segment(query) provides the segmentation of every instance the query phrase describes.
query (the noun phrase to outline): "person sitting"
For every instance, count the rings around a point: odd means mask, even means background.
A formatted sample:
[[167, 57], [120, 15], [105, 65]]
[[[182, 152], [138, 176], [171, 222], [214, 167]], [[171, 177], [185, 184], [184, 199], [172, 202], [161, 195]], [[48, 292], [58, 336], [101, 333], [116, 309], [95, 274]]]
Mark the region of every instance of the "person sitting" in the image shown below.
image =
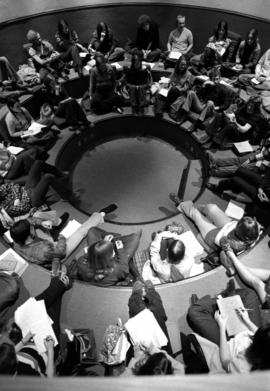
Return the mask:
[[6, 103], [8, 108], [8, 113], [6, 114], [5, 121], [9, 135], [16, 144], [21, 145], [27, 144], [34, 145], [40, 145], [45, 148], [52, 145], [50, 144], [55, 140], [56, 136], [53, 131], [46, 129], [42, 130], [39, 134], [32, 136], [32, 135], [24, 137], [30, 126], [34, 121], [34, 119], [26, 108], [22, 107], [20, 103], [16, 97], [9, 97]]
[[63, 85], [59, 84], [56, 79], [52, 74], [47, 74], [44, 78], [43, 98], [45, 102], [41, 107], [40, 118], [38, 122], [47, 126], [54, 124], [61, 127], [68, 126], [75, 130], [87, 130], [91, 126], [91, 122], [89, 122], [84, 111], [76, 99], [70, 97]]
[[174, 111], [178, 112], [184, 102], [188, 92], [191, 88], [194, 80], [194, 76], [189, 72], [188, 67], [188, 62], [187, 58], [183, 54], [177, 61], [173, 72], [170, 77], [169, 88], [168, 93], [166, 98], [159, 94], [157, 94], [155, 99], [154, 108], [155, 116], [161, 118], [163, 115], [163, 111], [171, 111], [171, 105], [178, 100], [177, 106]]
[[239, 83], [245, 86], [246, 87], [251, 85], [253, 89], [263, 91], [263, 90], [267, 90], [267, 92], [270, 88], [270, 49], [268, 49], [263, 55], [260, 59], [255, 68], [255, 74], [243, 74], [239, 76]]
[[51, 267], [53, 259], [62, 259], [69, 256], [76, 248], [85, 237], [89, 229], [103, 222], [103, 216], [99, 213], [94, 213], [67, 239], [58, 232], [63, 228], [63, 224], [66, 223], [68, 216], [63, 214], [62, 219], [61, 226], [56, 228], [58, 235], [57, 241], [39, 238], [28, 220], [20, 220], [11, 227], [10, 234], [14, 242], [14, 250], [17, 252], [29, 262], [49, 268]]
[[29, 30], [27, 34], [27, 40], [29, 44], [27, 50], [29, 58], [33, 60], [33, 66], [40, 74], [40, 78], [43, 79], [44, 72], [54, 70], [59, 74], [65, 77], [64, 70], [65, 65], [61, 58], [61, 54], [55, 50], [53, 46], [49, 41], [42, 39], [39, 33], [33, 30]]
[[105, 22], [101, 21], [97, 25], [96, 30], [94, 31], [88, 47], [89, 52], [94, 54], [98, 51], [104, 55], [108, 62], [113, 62], [122, 60], [124, 56], [125, 50], [118, 46], [117, 42], [114, 37], [112, 31]]
[[169, 35], [167, 45], [167, 49], [169, 53], [172, 52], [176, 52], [182, 54], [180, 55], [185, 55], [190, 58], [193, 45], [193, 35], [191, 31], [185, 27], [185, 16], [181, 15], [178, 15], [176, 19], [176, 29], [173, 30]]
[[153, 62], [158, 60], [161, 54], [159, 33], [159, 29], [157, 24], [153, 21], [151, 19], [148, 15], [144, 14], [139, 17], [137, 22], [138, 24], [137, 32], [136, 36], [136, 40], [134, 44], [135, 47], [131, 49], [131, 53], [136, 53], [140, 55], [142, 59], [146, 61]]
[[215, 249], [219, 248], [221, 238], [225, 236], [228, 237], [230, 243], [234, 251], [237, 253], [241, 252], [247, 249], [257, 241], [260, 232], [258, 223], [255, 218], [249, 216], [245, 216], [239, 221], [233, 219], [228, 216], [215, 204], [200, 205], [195, 207], [192, 201], [187, 201], [181, 202], [179, 198], [173, 193], [171, 193], [170, 197], [177, 207], [179, 211], [183, 213], [193, 221], [199, 230], [204, 240], [210, 247]]
[[127, 279], [129, 278], [132, 260], [131, 259], [137, 249], [141, 235], [141, 231], [126, 236], [122, 236], [118, 234], [109, 234], [105, 231], [98, 228], [91, 228], [87, 235], [88, 250], [86, 255], [79, 258], [77, 262], [78, 268], [78, 275], [79, 279], [93, 283], [102, 286], [122, 285], [127, 285]]
[[10, 217], [14, 217], [23, 215], [29, 212], [32, 207], [38, 207], [43, 204], [49, 187], [51, 187], [66, 200], [74, 200], [75, 198], [74, 194], [69, 188], [67, 183], [66, 174], [60, 171], [55, 167], [48, 164], [40, 160], [36, 160], [29, 171], [25, 185], [16, 184], [11, 182], [0, 185], [0, 206], [3, 207]]
[[123, 101], [121, 97], [115, 92], [116, 80], [115, 74], [114, 70], [112, 66], [106, 63], [106, 59], [102, 53], [96, 53], [95, 56], [96, 64], [90, 71], [89, 92], [90, 106], [93, 111], [97, 114], [102, 114], [110, 112], [113, 110], [115, 110], [122, 114], [122, 107]]
[[[179, 235], [166, 231], [159, 233], [157, 233], [150, 247], [150, 262], [158, 278], [160, 279], [161, 283], [172, 282], [200, 274], [204, 272], [204, 263], [196, 263], [194, 258], [189, 256], [188, 251], [185, 247], [184, 243], [180, 240]], [[161, 253], [161, 247], [164, 240], [167, 248], [167, 253], [164, 260], [161, 258], [165, 257]]]
[[[270, 326], [261, 327], [261, 322], [258, 297], [254, 291], [246, 288], [242, 289], [228, 289], [220, 293], [224, 297], [239, 294], [243, 302], [243, 308], [239, 308], [237, 314], [248, 329], [239, 333], [229, 340], [227, 340], [226, 331], [226, 326], [227, 320], [217, 310], [216, 298], [205, 296], [198, 300], [189, 308], [187, 316], [188, 322], [192, 329], [202, 337], [198, 339], [200, 343], [205, 338], [214, 344], [208, 343], [208, 355], [213, 366], [217, 370], [232, 373], [246, 373], [255, 370], [264, 370], [270, 368], [270, 364], [269, 355], [267, 350], [270, 345]], [[250, 317], [245, 308], [252, 308], [252, 312], [250, 312]], [[204, 347], [204, 343], [200, 345]]]
[[225, 157], [221, 158], [212, 154], [211, 151], [206, 151], [211, 176], [224, 177], [233, 176], [240, 167], [247, 168], [252, 171], [257, 173], [264, 174], [270, 164], [270, 139], [268, 135], [262, 139], [260, 147], [256, 151], [251, 153], [247, 155], [241, 156]]
[[[225, 20], [221, 20], [218, 24], [214, 30], [213, 35], [210, 37], [203, 54], [193, 56], [190, 61], [192, 65], [200, 65], [201, 60], [202, 56], [213, 59], [211, 65], [214, 66], [222, 62], [222, 57], [225, 53], [231, 41], [228, 37], [228, 25]], [[212, 52], [212, 54], [209, 53]]]
[[58, 29], [55, 35], [57, 45], [57, 49], [64, 55], [61, 56], [62, 60], [73, 61], [73, 66], [80, 76], [82, 76], [82, 60], [79, 53], [82, 51], [88, 53], [88, 50], [79, 43], [79, 39], [78, 35], [75, 30], [71, 30], [68, 24], [63, 18], [58, 21]]
[[252, 28], [248, 32], [245, 40], [241, 41], [236, 56], [236, 62], [232, 63], [224, 62], [221, 68], [222, 75], [226, 77], [230, 77], [235, 76], [241, 74], [250, 74], [254, 73], [255, 69], [260, 57], [261, 53], [261, 47], [259, 42], [258, 33], [257, 29]]
[[147, 99], [146, 95], [147, 91], [150, 87], [150, 84], [152, 80], [151, 73], [147, 67], [143, 67], [141, 60], [138, 54], [133, 54], [131, 60], [131, 67], [125, 70], [123, 76], [119, 82], [122, 85], [126, 85], [130, 97], [130, 101], [132, 109], [132, 114], [144, 114], [144, 109], [147, 105]]
[[[6, 324], [1, 324], [0, 351], [0, 374], [8, 376], [24, 375], [31, 376], [38, 376], [51, 378], [54, 376], [55, 354], [54, 346], [55, 346], [54, 338], [49, 334], [44, 340], [45, 354], [40, 354], [37, 350], [37, 348], [32, 339], [33, 334], [29, 331], [24, 337], [20, 329], [14, 322], [9, 329]], [[34, 298], [38, 301], [44, 300], [48, 315], [53, 320], [52, 327], [56, 337], [59, 341], [60, 335], [60, 321], [61, 299], [65, 291], [71, 287], [71, 283], [65, 269], [52, 278], [48, 287], [41, 293]], [[18, 295], [13, 298], [13, 303], [17, 300]], [[13, 304], [8, 302], [9, 306]]]
[[247, 168], [243, 167], [240, 167], [231, 178], [220, 181], [217, 185], [210, 183], [207, 184], [207, 187], [212, 191], [219, 194], [223, 194], [223, 191], [230, 190], [237, 194], [243, 192], [247, 195], [254, 201], [261, 203], [270, 203], [270, 175], [269, 168], [267, 168], [264, 174], [253, 172]]

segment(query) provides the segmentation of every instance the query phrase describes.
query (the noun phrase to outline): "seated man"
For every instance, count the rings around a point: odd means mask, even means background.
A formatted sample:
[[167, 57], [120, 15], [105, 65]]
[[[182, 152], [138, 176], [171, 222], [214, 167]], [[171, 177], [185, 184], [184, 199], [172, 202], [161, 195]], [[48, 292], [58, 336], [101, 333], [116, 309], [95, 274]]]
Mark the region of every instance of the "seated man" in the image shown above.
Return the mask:
[[255, 74], [243, 74], [239, 76], [239, 82], [245, 86], [252, 86], [254, 89], [262, 91], [265, 90], [269, 91], [270, 89], [270, 49], [268, 49], [260, 59], [255, 68]]
[[[160, 233], [157, 233], [150, 247], [150, 261], [152, 266], [158, 277], [162, 283], [178, 281], [184, 278], [195, 276], [204, 272], [204, 262], [196, 263], [194, 258], [189, 256], [184, 244], [176, 233], [172, 233], [168, 231], [164, 231]], [[166, 257], [163, 261], [160, 253], [162, 242], [165, 238], [167, 243], [166, 242], [167, 252]]]
[[138, 26], [136, 40], [135, 44], [135, 48], [130, 51], [133, 53], [137, 53], [141, 55], [142, 59], [148, 61], [152, 62], [157, 60], [160, 56], [161, 52], [160, 46], [159, 31], [157, 24], [151, 20], [151, 19], [148, 15], [142, 14], [138, 19]]
[[67, 239], [60, 234], [57, 242], [37, 238], [31, 227], [29, 221], [25, 220], [21, 220], [14, 224], [9, 233], [14, 241], [14, 250], [18, 252], [23, 257], [28, 261], [46, 267], [50, 267], [54, 258], [58, 259], [62, 259], [69, 256], [86, 236], [89, 229], [103, 222], [103, 214], [99, 213], [94, 213]]
[[185, 27], [185, 17], [181, 15], [178, 15], [176, 21], [176, 29], [175, 29], [170, 33], [167, 44], [167, 48], [168, 52], [177, 52], [182, 54], [180, 55], [187, 55], [188, 57], [191, 55], [191, 51], [193, 47], [193, 35], [191, 31]]
[[255, 218], [247, 216], [238, 221], [231, 218], [224, 213], [217, 205], [213, 204], [199, 205], [195, 207], [192, 201], [187, 201], [181, 202], [177, 196], [172, 192], [170, 196], [180, 212], [184, 213], [188, 217], [195, 223], [206, 243], [212, 248], [217, 249], [220, 245], [220, 241], [223, 237], [227, 237], [231, 246], [236, 253], [246, 250], [259, 238], [259, 226]]

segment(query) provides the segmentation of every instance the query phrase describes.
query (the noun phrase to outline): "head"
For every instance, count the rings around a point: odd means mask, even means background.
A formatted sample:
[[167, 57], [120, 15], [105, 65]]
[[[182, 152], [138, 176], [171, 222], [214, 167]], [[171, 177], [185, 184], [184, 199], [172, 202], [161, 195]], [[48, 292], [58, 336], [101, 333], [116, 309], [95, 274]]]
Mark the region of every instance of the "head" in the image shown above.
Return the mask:
[[33, 30], [29, 30], [26, 37], [28, 41], [34, 45], [40, 45], [41, 41], [41, 37], [39, 33]]
[[185, 247], [184, 243], [180, 240], [174, 240], [169, 244], [168, 249], [168, 262], [172, 264], [178, 264], [184, 258], [185, 254]]
[[177, 61], [175, 65], [175, 73], [178, 74], [183, 74], [187, 71], [188, 67], [188, 61], [187, 59], [183, 54]]
[[135, 368], [135, 374], [138, 375], [169, 375], [173, 374], [173, 370], [171, 362], [168, 359], [164, 352], [160, 352], [154, 354], [149, 357], [145, 363], [137, 368]]
[[105, 56], [101, 53], [96, 53], [95, 56], [96, 66], [99, 72], [103, 73], [106, 72], [107, 69]]
[[22, 107], [17, 97], [11, 97], [7, 99], [6, 103], [8, 108], [11, 112], [15, 114], [17, 113], [21, 113], [22, 111]]
[[101, 34], [105, 34], [106, 38], [108, 35], [108, 27], [106, 23], [102, 21], [100, 21], [97, 25], [96, 29], [98, 37], [99, 39], [101, 36]]
[[179, 31], [182, 32], [185, 26], [185, 16], [181, 15], [178, 15], [176, 19], [176, 26]]
[[10, 230], [10, 234], [15, 243], [20, 244], [18, 245], [23, 246], [28, 238], [31, 237], [31, 226], [28, 220], [20, 220], [13, 225]]
[[246, 45], [251, 46], [255, 46], [257, 42], [258, 38], [258, 30], [253, 28], [254, 29], [249, 30], [246, 37]]
[[144, 14], [139, 17], [137, 22], [139, 27], [140, 28], [146, 31], [149, 31], [150, 29], [151, 24], [151, 20], [149, 16], [145, 14]]
[[249, 347], [246, 352], [246, 356], [248, 360], [252, 367], [252, 370], [269, 370], [270, 368], [270, 325], [259, 328], [254, 335], [252, 343]]
[[220, 82], [221, 76], [220, 69], [219, 67], [215, 67], [210, 71], [209, 76], [210, 79], [214, 84], [218, 84]]
[[10, 341], [10, 343], [6, 342], [1, 343], [1, 338], [0, 341], [0, 374], [3, 375], [8, 375], [12, 376], [16, 373], [17, 365], [17, 361], [16, 354], [14, 346]]
[[69, 26], [67, 22], [63, 19], [60, 19], [58, 23], [58, 32], [59, 30], [60, 34], [64, 34], [64, 35], [69, 33]]
[[138, 70], [142, 68], [142, 62], [140, 56], [137, 54], [133, 54], [131, 60], [131, 68], [137, 70]]
[[225, 40], [227, 38], [228, 30], [228, 25], [226, 21], [225, 20], [221, 20], [218, 24], [216, 28], [215, 29], [214, 35], [217, 40]]
[[43, 79], [43, 83], [45, 86], [47, 90], [52, 90], [52, 92], [55, 88], [56, 84], [56, 80], [54, 76], [51, 73], [47, 73], [44, 77]]
[[100, 240], [88, 249], [88, 259], [94, 272], [101, 270], [103, 271], [112, 267], [113, 263], [114, 251], [114, 247], [112, 243], [112, 242], [104, 240]]
[[236, 228], [235, 229], [235, 234], [238, 238], [244, 242], [249, 243], [251, 243], [258, 239], [259, 233], [259, 227], [258, 223], [256, 219], [249, 216], [244, 216], [237, 224]]

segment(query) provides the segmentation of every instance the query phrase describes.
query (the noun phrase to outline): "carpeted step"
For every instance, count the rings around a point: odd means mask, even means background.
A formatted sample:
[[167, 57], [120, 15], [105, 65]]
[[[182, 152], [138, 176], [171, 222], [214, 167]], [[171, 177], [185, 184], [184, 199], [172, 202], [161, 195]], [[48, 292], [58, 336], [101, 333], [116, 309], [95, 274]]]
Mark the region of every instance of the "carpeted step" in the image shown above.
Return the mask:
[[198, 192], [202, 185], [202, 177], [201, 172], [202, 174], [201, 164], [200, 160], [191, 160], [190, 162], [190, 166], [185, 183], [181, 183], [184, 188], [181, 189], [183, 196], [183, 200], [194, 200], [198, 194]]

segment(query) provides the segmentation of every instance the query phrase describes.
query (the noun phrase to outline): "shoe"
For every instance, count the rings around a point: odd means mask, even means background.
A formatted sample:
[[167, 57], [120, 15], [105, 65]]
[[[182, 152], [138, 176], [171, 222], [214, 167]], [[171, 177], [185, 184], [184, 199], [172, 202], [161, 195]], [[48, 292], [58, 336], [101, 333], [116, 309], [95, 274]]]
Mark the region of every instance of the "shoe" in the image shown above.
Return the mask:
[[174, 203], [177, 208], [178, 206], [181, 202], [180, 198], [174, 193], [172, 191], [169, 195], [170, 200]]
[[104, 213], [104, 215], [114, 212], [118, 207], [119, 206], [115, 203], [113, 203], [104, 208], [99, 211], [99, 213]]
[[68, 276], [66, 275], [62, 275], [64, 276], [60, 276], [59, 279], [65, 286], [66, 290], [70, 289], [72, 286], [72, 282]]
[[192, 294], [191, 297], [190, 301], [191, 305], [193, 305], [197, 303], [199, 299], [197, 295], [198, 294]]
[[54, 260], [52, 261], [51, 270], [51, 275], [52, 279], [54, 277], [58, 277], [60, 273], [61, 268], [61, 264], [59, 260]]
[[50, 232], [52, 237], [54, 241], [57, 241], [60, 233], [67, 224], [70, 215], [66, 211], [64, 214], [60, 216], [60, 220], [61, 220], [60, 224], [57, 226], [52, 228], [51, 232]]
[[192, 201], [188, 200], [188, 201], [181, 202], [179, 205], [181, 211], [188, 217], [192, 219], [193, 212], [196, 210]]
[[144, 284], [145, 286], [146, 291], [148, 291], [150, 289], [155, 289], [153, 284], [151, 280], [146, 280]]
[[235, 288], [235, 283], [234, 278], [233, 280], [232, 278], [228, 281], [227, 286], [225, 290], [221, 292], [222, 297], [229, 297], [235, 295], [236, 287]]

